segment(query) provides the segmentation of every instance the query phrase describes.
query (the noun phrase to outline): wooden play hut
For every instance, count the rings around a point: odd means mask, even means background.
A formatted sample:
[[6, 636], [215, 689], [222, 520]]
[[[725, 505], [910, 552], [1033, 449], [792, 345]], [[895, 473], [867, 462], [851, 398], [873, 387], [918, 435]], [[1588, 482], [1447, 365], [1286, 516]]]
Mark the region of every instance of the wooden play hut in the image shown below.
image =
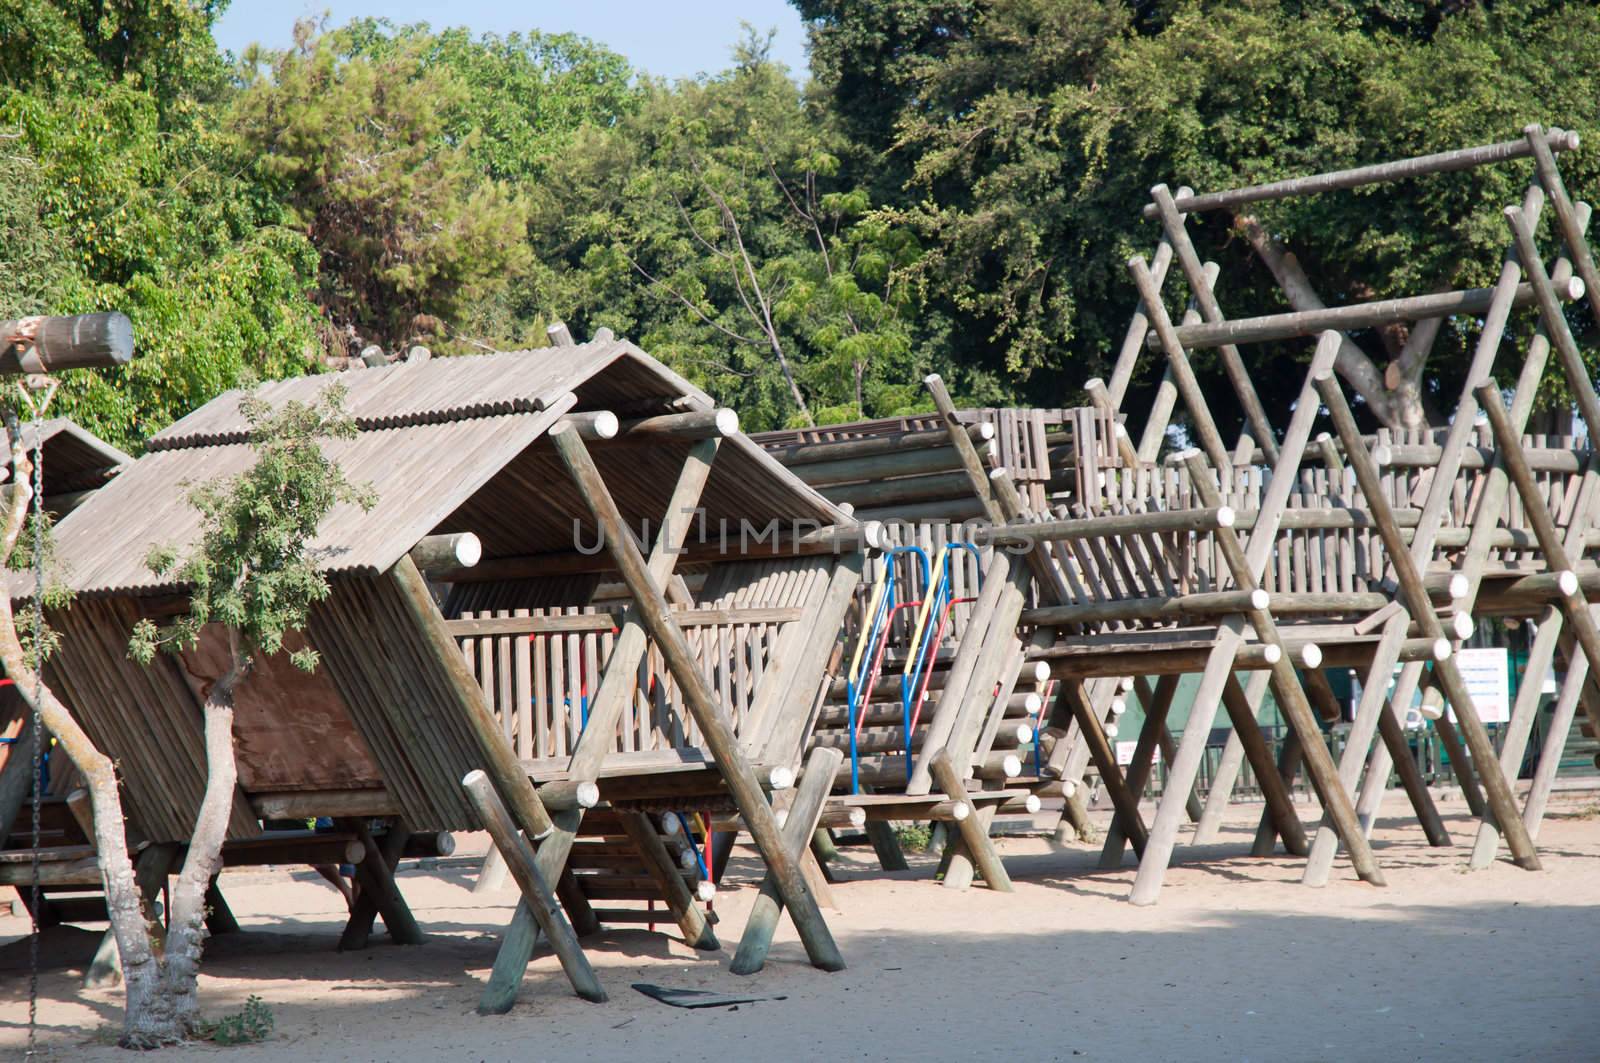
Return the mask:
[[[324, 445], [354, 483], [370, 484], [378, 500], [370, 513], [344, 504], [328, 516], [316, 545], [333, 588], [303, 635], [322, 657], [315, 673], [298, 673], [284, 657], [264, 660], [238, 691], [235, 729], [239, 768], [229, 844], [257, 837], [264, 819], [334, 817], [366, 844], [364, 867], [379, 858], [362, 823], [381, 816], [406, 833], [480, 829], [485, 820], [462, 777], [482, 768], [539, 850], [546, 877], [580, 931], [601, 921], [647, 921], [643, 910], [594, 911], [588, 900], [664, 901], [648, 921], [677, 919], [698, 945], [716, 942], [702, 918], [685, 912], [699, 869], [663, 866], [672, 832], [662, 813], [732, 810], [767, 821], [753, 833], [771, 864], [776, 825], [761, 793], [730, 778], [778, 789], [793, 784], [821, 674], [859, 574], [859, 526], [738, 432], [736, 416], [630, 343], [603, 334], [587, 344], [413, 363], [265, 384], [258, 394], [272, 404], [312, 400], [331, 384], [344, 386], [357, 437]], [[203, 693], [224, 666], [222, 631], [207, 632], [198, 646], [140, 667], [125, 652], [134, 623], [185, 609], [184, 589], [152, 574], [143, 561], [154, 544], [189, 545], [200, 531], [185, 485], [240, 473], [253, 459], [237, 392], [229, 392], [152, 438], [146, 454], [59, 524], [58, 553], [77, 600], [50, 618], [63, 637], [47, 677], [101, 748], [120, 763], [130, 833], [143, 841], [182, 844], [194, 820], [206, 775], [200, 728]], [[618, 580], [619, 537], [653, 553], [645, 576]], [[629, 531], [599, 548], [597, 495]], [[660, 645], [674, 631], [691, 646], [697, 678]], [[720, 712], [737, 746], [707, 740], [708, 712]], [[587, 481], [557, 449], [561, 432], [589, 464]], [[561, 825], [554, 843], [529, 779]], [[660, 592], [671, 606], [655, 614], [634, 592]], [[393, 865], [404, 844], [380, 847]]]

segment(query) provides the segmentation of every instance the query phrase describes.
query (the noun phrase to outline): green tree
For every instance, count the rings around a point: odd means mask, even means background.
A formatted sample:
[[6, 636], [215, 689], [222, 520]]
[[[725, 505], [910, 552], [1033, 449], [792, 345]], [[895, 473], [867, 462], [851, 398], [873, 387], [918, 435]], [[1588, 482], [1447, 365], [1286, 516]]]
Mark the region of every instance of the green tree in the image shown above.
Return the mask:
[[0, 239], [0, 260], [28, 262], [0, 283], [7, 311], [18, 314], [119, 309], [132, 318], [141, 359], [126, 368], [102, 374], [66, 374], [54, 408], [117, 444], [135, 450], [144, 438], [252, 372], [278, 377], [314, 368], [320, 351], [315, 308], [307, 296], [317, 259], [309, 243], [281, 225], [283, 211], [247, 179], [220, 124], [219, 111], [227, 92], [226, 67], [208, 32], [215, 7], [153, 0], [114, 7], [58, 0], [0, 13], [0, 185], [6, 224]]
[[426, 38], [403, 39], [373, 55], [356, 51], [354, 35], [341, 30], [319, 35], [310, 23], [300, 23], [294, 48], [275, 53], [249, 52], [244, 59], [249, 81], [234, 103], [228, 119], [264, 187], [287, 208], [294, 223], [321, 253], [316, 297], [335, 327], [395, 345], [458, 323], [471, 306], [526, 261], [525, 205], [514, 189], [485, 175], [471, 158], [478, 131], [452, 137], [444, 116], [466, 100], [466, 88], [452, 70], [426, 62]]
[[[1600, 14], [1591, 5], [1520, 0], [1488, 4], [1182, 0], [1137, 6], [1108, 0], [987, 0], [959, 6], [940, 0], [795, 1], [812, 23], [813, 70], [820, 85], [855, 96], [870, 113], [850, 127], [864, 139], [852, 153], [907, 181], [881, 196], [894, 223], [911, 228], [927, 251], [908, 272], [961, 343], [961, 364], [999, 377], [1021, 397], [1052, 404], [1072, 400], [1071, 388], [1105, 367], [1136, 301], [1124, 264], [1129, 254], [1150, 252], [1158, 231], [1138, 214], [1154, 183], [1214, 189], [1515, 137], [1528, 121], [1591, 130], [1600, 111], [1594, 76], [1600, 56]], [[1201, 253], [1222, 263], [1224, 309], [1233, 317], [1284, 309], [1284, 264], [1298, 262], [1328, 304], [1486, 282], [1496, 269], [1507, 237], [1498, 209], [1519, 199], [1530, 168], [1523, 164], [1435, 177], [1392, 191], [1330, 195], [1191, 219]], [[1476, 324], [1462, 319], [1441, 328], [1424, 378], [1421, 340], [1401, 328], [1351, 338], [1338, 367], [1376, 417], [1390, 423], [1417, 423], [1437, 390], [1453, 395]], [[1215, 363], [1200, 363], [1214, 406], [1224, 418], [1240, 415]], [[1293, 375], [1260, 371], [1255, 376], [1269, 404], [1291, 401]], [[1262, 370], [1284, 358], [1304, 358], [1303, 344], [1257, 346], [1245, 353]], [[1562, 161], [1570, 185], [1585, 190], [1600, 172], [1587, 153]], [[883, 79], [881, 93], [846, 89], [858, 77]], [[899, 108], [886, 136], [886, 108]]]
[[737, 52], [733, 69], [710, 79], [667, 85], [650, 82], [639, 108], [608, 129], [592, 129], [552, 166], [534, 216], [534, 243], [550, 249], [555, 310], [583, 329], [606, 325], [631, 336], [724, 401], [736, 406], [750, 427], [804, 424], [894, 412], [921, 401], [914, 388], [922, 362], [906, 327], [911, 290], [894, 278], [919, 252], [909, 233], [880, 223], [864, 191], [836, 185], [838, 136], [824, 111], [810, 104], [766, 51], [766, 42], [754, 36]]

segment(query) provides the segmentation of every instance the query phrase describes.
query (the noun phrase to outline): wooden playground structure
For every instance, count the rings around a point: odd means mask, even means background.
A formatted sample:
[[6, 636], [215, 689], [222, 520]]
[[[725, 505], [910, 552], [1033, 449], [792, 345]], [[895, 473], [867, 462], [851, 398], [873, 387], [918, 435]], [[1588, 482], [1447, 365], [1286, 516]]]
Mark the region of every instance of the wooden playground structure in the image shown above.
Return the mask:
[[[583, 943], [601, 925], [672, 923], [694, 948], [720, 948], [711, 902], [736, 837], [749, 837], [768, 872], [731, 969], [758, 971], [786, 910], [814, 967], [838, 971], [845, 962], [826, 925], [831, 831], [863, 829], [885, 870], [904, 869], [892, 823], [941, 823], [944, 886], [1011, 888], [991, 832], [996, 817], [1060, 803], [1064, 836], [1088, 837], [1086, 793], [1102, 789], [1114, 809], [1101, 866], [1139, 859], [1130, 900], [1154, 904], [1187, 820], [1209, 842], [1246, 764], [1264, 803], [1253, 851], [1302, 857], [1305, 884], [1327, 884], [1341, 849], [1360, 880], [1381, 887], [1385, 874], [1368, 835], [1394, 780], [1431, 846], [1453, 847], [1405, 730], [1412, 703], [1431, 721], [1478, 823], [1466, 863], [1481, 868], [1504, 846], [1517, 866], [1537, 871], [1539, 826], [1580, 707], [1591, 731], [1600, 709], [1600, 464], [1588, 439], [1526, 433], [1543, 380], [1558, 375], [1586, 426], [1600, 424], [1600, 402], [1566, 315], [1600, 315], [1600, 279], [1586, 237], [1590, 207], [1569, 197], [1556, 162], [1577, 135], [1531, 126], [1519, 140], [1203, 195], [1157, 185], [1144, 212], [1161, 230], [1153, 255], [1128, 262], [1138, 304], [1107, 379], [1085, 382], [1083, 408], [958, 410], [937, 375], [926, 380], [936, 413], [749, 437], [733, 413], [633, 345], [604, 331], [582, 345], [553, 327], [558, 349], [419, 361], [344, 374], [357, 437], [327, 446], [352, 480], [374, 486], [376, 509], [337, 508], [316, 543], [334, 591], [302, 636], [323, 658], [311, 675], [269, 659], [237, 696], [238, 784], [224, 863], [354, 864], [362, 887], [340, 947], [364, 947], [379, 916], [397, 943], [425, 939], [392, 875], [403, 856], [449, 855], [453, 831], [486, 830], [521, 894], [479, 1009], [508, 1011], [541, 936], [581, 997], [604, 1000]], [[103, 750], [118, 760], [141, 886], [152, 901], [179, 860], [206, 782], [199, 705], [224, 665], [222, 631], [147, 668], [126, 656], [133, 624], [183, 610], [184, 592], [144, 566], [152, 544], [189, 542], [199, 526], [182, 484], [240, 471], [252, 453], [234, 392], [161, 431], [136, 462], [63, 423], [46, 439], [46, 495], [64, 515], [56, 544], [76, 600], [50, 617], [63, 638], [46, 676]], [[1186, 219], [1206, 211], [1532, 161], [1525, 199], [1505, 208], [1506, 252], [1494, 286], [1308, 308], [1232, 320], [1222, 313], [1219, 270], [1202, 260]], [[1334, 371], [1352, 332], [1401, 323], [1421, 348], [1453, 314], [1478, 321], [1473, 358], [1444, 428], [1364, 431]], [[42, 884], [41, 921], [92, 915], [100, 874], [70, 769], [53, 773], [38, 849], [20, 820], [15, 752], [0, 770], [0, 885]], [[1535, 626], [1524, 678], [1496, 749], [1455, 658], [1484, 622], [1510, 618]], [[1258, 395], [1238, 346], [1294, 343], [1298, 400], [1274, 422]], [[1194, 352], [1214, 352], [1244, 417], [1231, 445], [1195, 378]], [[1527, 793], [1515, 790], [1546, 680], [1558, 681], [1553, 716]], [[309, 400], [324, 385], [316, 376], [264, 385], [266, 401]], [[1205, 793], [1196, 784], [1220, 708], [1229, 730]], [[1147, 410], [1127, 409], [1147, 358], [1163, 370]], [[1321, 822], [1303, 823], [1291, 791], [1301, 774], [1317, 798]], [[1268, 694], [1289, 729], [1276, 754], [1261, 724]], [[1128, 757], [1115, 743], [1131, 698], [1144, 719]], [[1361, 695], [1347, 708], [1329, 683], [1335, 669], [1355, 672]], [[1160, 761], [1165, 774], [1152, 819], [1140, 808]], [[90, 978], [116, 977], [110, 935]], [[214, 933], [230, 929], [225, 898], [213, 886]], [[1183, 683], [1192, 691], [1186, 722], [1169, 726]], [[26, 715], [13, 697], [0, 726]]]

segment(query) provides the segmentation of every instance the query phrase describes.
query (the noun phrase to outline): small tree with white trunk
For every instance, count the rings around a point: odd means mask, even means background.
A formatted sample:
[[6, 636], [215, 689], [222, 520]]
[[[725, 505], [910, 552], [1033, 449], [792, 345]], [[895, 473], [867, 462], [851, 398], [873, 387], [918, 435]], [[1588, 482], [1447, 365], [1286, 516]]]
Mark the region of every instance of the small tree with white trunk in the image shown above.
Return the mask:
[[[122, 1045], [142, 1049], [180, 1042], [204, 1031], [196, 989], [205, 936], [205, 894], [220, 865], [237, 775], [232, 729], [236, 691], [249, 678], [255, 658], [281, 653], [286, 635], [303, 627], [311, 607], [330, 592], [310, 545], [326, 515], [341, 501], [371, 508], [371, 491], [353, 486], [320, 446], [323, 440], [353, 437], [357, 428], [343, 410], [344, 388], [334, 385], [312, 403], [290, 402], [277, 409], [250, 394], [239, 400], [257, 460], [237, 476], [190, 486], [189, 499], [202, 516], [202, 537], [184, 553], [166, 545], [153, 548], [147, 560], [152, 570], [190, 589], [190, 610], [164, 627], [143, 619], [131, 634], [129, 656], [148, 664], [158, 651], [192, 647], [207, 624], [225, 628], [229, 652], [228, 667], [206, 693], [203, 709], [208, 778], [171, 904], [165, 947], [158, 950], [147, 925], [128, 849], [114, 765], [38, 675], [35, 640], [24, 642], [8, 596], [0, 595], [0, 662], [82, 775], [92, 801], [96, 845], [112, 929], [122, 958], [126, 999]], [[12, 557], [26, 528], [32, 467], [15, 417], [7, 419], [12, 477], [5, 490], [3, 556]], [[291, 655], [297, 667], [315, 669], [316, 653], [308, 648]]]

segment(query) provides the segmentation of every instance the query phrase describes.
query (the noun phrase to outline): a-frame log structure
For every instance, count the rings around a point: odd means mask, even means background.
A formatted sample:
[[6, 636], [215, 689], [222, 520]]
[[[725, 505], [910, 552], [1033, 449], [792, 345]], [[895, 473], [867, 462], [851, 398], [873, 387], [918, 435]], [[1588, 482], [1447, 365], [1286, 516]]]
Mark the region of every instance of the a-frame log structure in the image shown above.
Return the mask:
[[[540, 929], [551, 937], [580, 996], [603, 996], [576, 941], [606, 924], [675, 922], [688, 943], [714, 949], [711, 852], [704, 834], [713, 816], [736, 811], [755, 831], [818, 966], [843, 964], [799, 873], [802, 862], [781, 845], [766, 793], [794, 786], [827, 660], [839, 638], [871, 533], [739, 434], [736, 416], [627, 342], [602, 334], [586, 345], [361, 369], [342, 376], [358, 435], [327, 446], [353, 481], [371, 483], [379, 500], [371, 514], [343, 506], [329, 516], [316, 543], [333, 589], [303, 633], [322, 661], [310, 676], [268, 659], [240, 692], [236, 730], [240, 773], [227, 852], [270, 846], [277, 860], [357, 864], [364, 888], [342, 944], [363, 945], [378, 914], [396, 942], [422, 939], [391, 873], [401, 856], [448, 847], [448, 831], [490, 826], [526, 900], [513, 919], [481, 1006], [490, 1013], [510, 1008]], [[121, 763], [131, 833], [144, 843], [182, 845], [204, 783], [198, 701], [220, 662], [211, 632], [184, 654], [143, 668], [126, 659], [127, 633], [138, 619], [182, 608], [182, 592], [143, 567], [150, 544], [190, 542], [198, 530], [182, 484], [238, 471], [251, 457], [234, 393], [180, 420], [58, 526], [58, 548], [79, 597], [51, 620], [65, 636], [48, 676], [99, 744]], [[266, 401], [307, 400], [327, 381], [311, 377], [263, 386]], [[97, 876], [89, 849], [68, 847], [50, 876]], [[263, 822], [327, 816], [332, 833], [263, 831]]]

